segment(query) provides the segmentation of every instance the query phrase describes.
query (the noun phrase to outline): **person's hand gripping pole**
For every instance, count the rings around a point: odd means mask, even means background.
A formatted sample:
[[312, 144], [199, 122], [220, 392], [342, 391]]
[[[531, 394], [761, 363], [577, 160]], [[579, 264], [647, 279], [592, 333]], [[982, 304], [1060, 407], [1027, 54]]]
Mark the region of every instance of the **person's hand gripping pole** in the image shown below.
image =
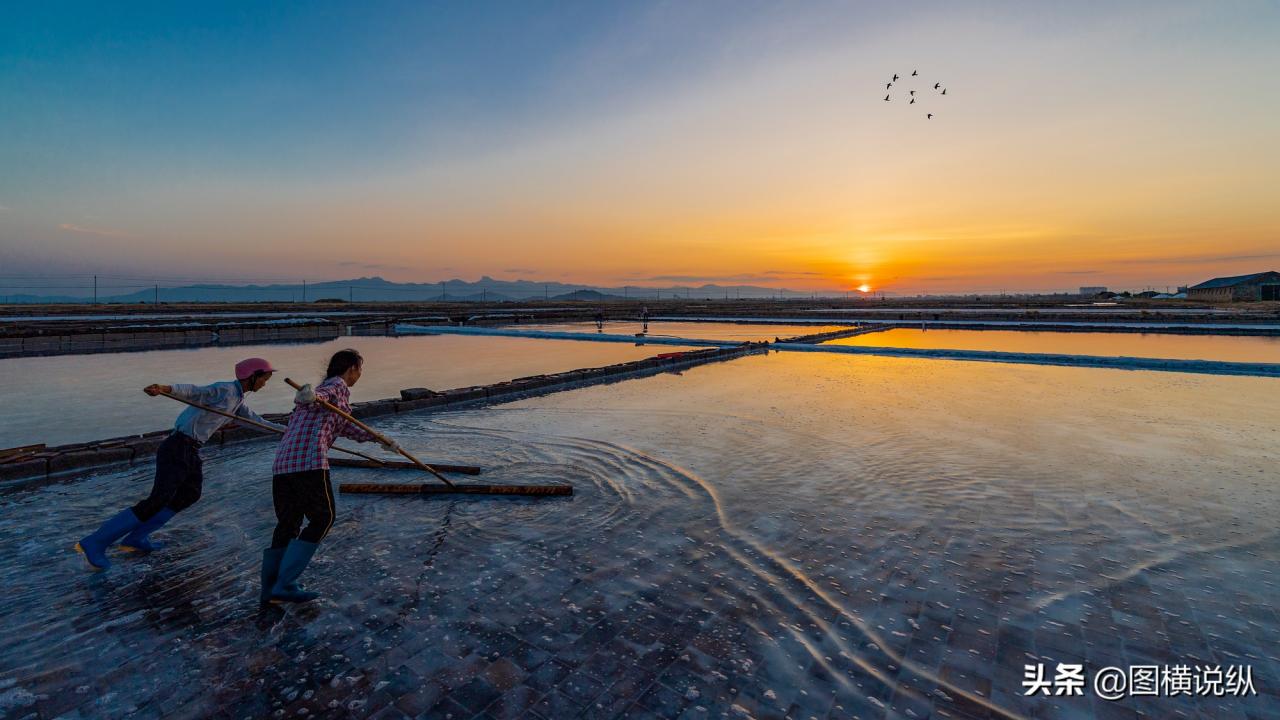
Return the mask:
[[[322, 399], [316, 397], [312, 391], [311, 396], [326, 409], [342, 417], [371, 435], [384, 447], [405, 457], [421, 469], [431, 473], [447, 485], [453, 487], [453, 483], [432, 467], [424, 463], [393, 441], [334, 405]], [[300, 397], [305, 386], [300, 386], [289, 378], [285, 378], [285, 382], [291, 387], [298, 391]]]
[[[144, 388], [144, 392], [150, 396], [164, 396], [201, 410], [226, 417], [241, 424], [254, 427], [277, 434], [284, 434], [281, 430], [228, 412], [173, 395], [171, 386], [165, 385], [152, 384]], [[385, 462], [373, 456], [334, 444], [333, 449], [371, 461], [385, 467]]]

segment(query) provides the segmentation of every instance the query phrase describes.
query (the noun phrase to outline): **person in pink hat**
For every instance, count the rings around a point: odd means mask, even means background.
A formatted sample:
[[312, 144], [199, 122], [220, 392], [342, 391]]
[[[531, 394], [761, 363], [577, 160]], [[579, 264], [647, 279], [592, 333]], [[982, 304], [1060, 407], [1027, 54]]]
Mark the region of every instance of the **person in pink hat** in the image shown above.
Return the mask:
[[[117, 513], [94, 532], [80, 540], [75, 546], [92, 569], [103, 570], [111, 566], [105, 551], [118, 540], [124, 550], [138, 552], [151, 552], [161, 547], [148, 537], [180, 512], [196, 503], [201, 495], [203, 475], [199, 449], [221, 426], [232, 421], [227, 417], [189, 406], [178, 416], [173, 430], [157, 449], [155, 477], [150, 495], [140, 502]], [[148, 396], [156, 396], [164, 393], [285, 431], [284, 426], [264, 420], [244, 403], [246, 393], [257, 391], [264, 387], [275, 370], [264, 358], [248, 358], [235, 365], [236, 380], [201, 386], [182, 384], [165, 385], [153, 384], [142, 389]]]

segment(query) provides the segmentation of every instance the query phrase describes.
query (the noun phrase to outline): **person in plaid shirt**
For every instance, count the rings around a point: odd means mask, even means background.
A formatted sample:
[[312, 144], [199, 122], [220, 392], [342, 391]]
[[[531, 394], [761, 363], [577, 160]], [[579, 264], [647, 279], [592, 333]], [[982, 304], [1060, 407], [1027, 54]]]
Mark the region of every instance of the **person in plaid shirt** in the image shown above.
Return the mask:
[[[306, 591], [296, 582], [334, 522], [335, 506], [327, 452], [339, 436], [362, 442], [376, 442], [375, 437], [325, 408], [318, 400], [323, 400], [345, 411], [350, 412], [350, 389], [361, 377], [363, 360], [358, 351], [347, 349], [335, 353], [329, 362], [324, 381], [314, 388], [308, 384], [298, 391], [286, 431], [278, 446], [273, 467], [273, 498], [277, 521], [270, 548], [264, 549], [262, 573], [262, 602], [304, 602], [318, 597], [317, 593]], [[385, 446], [392, 451], [399, 451], [393, 441]], [[304, 516], [308, 524], [302, 527]]]

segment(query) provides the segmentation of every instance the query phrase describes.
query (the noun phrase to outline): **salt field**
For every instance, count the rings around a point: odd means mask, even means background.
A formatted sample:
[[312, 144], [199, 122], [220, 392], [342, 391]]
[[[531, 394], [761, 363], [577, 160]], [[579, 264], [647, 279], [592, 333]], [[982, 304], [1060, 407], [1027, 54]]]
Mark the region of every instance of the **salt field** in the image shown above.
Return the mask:
[[777, 2], [163, 4], [138, 13], [99, 3], [12, 3], [0, 23], [0, 87], [14, 90], [0, 123], [0, 720], [1280, 720], [1280, 212], [1277, 132], [1280, 3], [1139, 3], [1110, 4]]
[[1042, 353], [1275, 363], [1280, 363], [1280, 336], [1183, 335], [1175, 334], [1112, 332], [1049, 332], [1018, 330], [971, 330], [896, 328], [826, 342], [831, 345]]
[[[358, 336], [308, 344], [276, 344], [105, 354], [1, 359], [0, 367], [11, 380], [0, 387], [0, 405], [7, 409], [0, 417], [0, 448], [37, 443], [52, 445], [100, 439], [167, 428], [182, 408], [173, 401], [145, 396], [140, 389], [153, 382], [202, 384], [231, 378], [234, 364], [245, 357], [260, 356], [268, 359], [281, 373], [265, 389], [249, 396], [248, 404], [258, 412], [288, 412], [292, 407], [293, 391], [281, 381], [285, 375], [301, 382], [319, 381], [328, 357], [339, 348], [354, 347], [364, 355], [368, 372], [352, 390], [353, 402], [398, 397], [401, 388], [424, 387], [438, 390], [497, 382], [519, 377], [634, 360], [690, 347], [638, 347], [621, 344], [567, 343], [534, 339], [489, 338], [448, 336], [382, 337]], [[40, 386], [39, 402], [31, 402], [31, 386]]]
[[[171, 547], [146, 558], [118, 557], [110, 573], [87, 574], [68, 545], [102, 516], [146, 493], [151, 471], [145, 466], [11, 488], [2, 494], [0, 574], [8, 602], [0, 607], [0, 715], [49, 717], [721, 717], [794, 718], [1056, 717], [1275, 717], [1280, 674], [1275, 468], [1280, 457], [1280, 386], [1268, 379], [781, 352], [473, 410], [383, 418], [375, 424], [424, 456], [482, 465], [492, 482], [572, 482], [572, 499], [487, 499], [339, 496], [338, 520], [306, 578], [322, 600], [286, 610], [257, 607], [258, 563], [274, 522], [270, 489], [271, 442], [254, 442], [207, 451], [205, 499], [159, 533]], [[1256, 694], [1243, 697], [1028, 697], [1023, 694], [1024, 664], [1062, 662], [1098, 668], [1141, 664], [1249, 666]], [[336, 480], [403, 481], [403, 471], [337, 470]]]
[[[649, 322], [647, 336], [657, 338], [667, 337], [726, 341], [757, 342], [833, 331], [850, 329], [851, 325], [805, 324], [738, 323], [660, 321], [653, 320]], [[562, 332], [590, 332], [598, 329], [595, 323], [568, 323], [525, 323], [503, 327], [515, 330]], [[634, 334], [643, 332], [645, 326], [639, 321], [613, 321], [605, 321], [601, 331], [606, 334]]]

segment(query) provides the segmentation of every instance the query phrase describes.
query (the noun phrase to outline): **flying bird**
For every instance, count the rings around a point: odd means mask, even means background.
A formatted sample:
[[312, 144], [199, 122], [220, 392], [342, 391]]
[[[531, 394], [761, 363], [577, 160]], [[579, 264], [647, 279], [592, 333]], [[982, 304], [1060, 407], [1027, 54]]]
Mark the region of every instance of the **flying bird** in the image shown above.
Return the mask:
[[895, 73], [893, 76], [892, 81], [895, 81], [899, 79], [899, 76]]
[[939, 89], [940, 85], [940, 83], [935, 83], [934, 88], [935, 90]]
[[914, 98], [912, 98], [910, 102], [910, 104], [914, 104], [916, 102]]
[[944, 95], [946, 94], [946, 90], [944, 87], [941, 94]]
[[886, 83], [886, 89], [889, 89], [892, 85], [892, 83], [888, 83], [887, 85]]
[[890, 101], [890, 95], [888, 94], [887, 93], [883, 101]]
[[913, 71], [912, 76], [914, 77], [918, 75], [918, 71], [914, 70]]
[[909, 93], [912, 96], [914, 96], [914, 90], [909, 91]]
[[928, 113], [930, 114], [927, 114], [927, 119], [931, 119], [932, 117], [932, 113]]

